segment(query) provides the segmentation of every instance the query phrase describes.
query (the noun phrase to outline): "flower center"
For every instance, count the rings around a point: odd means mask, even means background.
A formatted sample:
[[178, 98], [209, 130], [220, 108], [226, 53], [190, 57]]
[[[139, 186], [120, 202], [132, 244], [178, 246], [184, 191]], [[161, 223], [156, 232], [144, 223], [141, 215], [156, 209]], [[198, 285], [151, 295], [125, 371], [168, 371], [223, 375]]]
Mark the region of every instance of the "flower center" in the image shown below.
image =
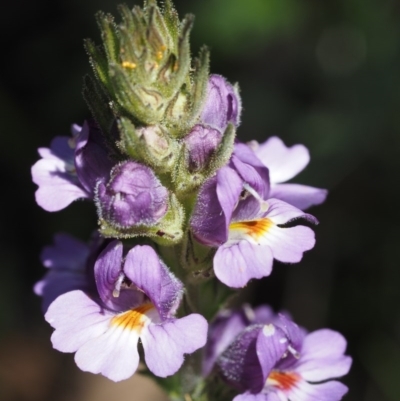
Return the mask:
[[271, 386], [276, 387], [284, 391], [288, 391], [292, 389], [300, 380], [300, 375], [294, 372], [287, 372], [272, 370], [266, 381], [267, 386]]
[[133, 331], [134, 330], [140, 332], [142, 328], [146, 325], [146, 322], [150, 321], [150, 318], [145, 314], [155, 308], [152, 303], [147, 303], [135, 308], [127, 311], [116, 316], [112, 318], [111, 323], [112, 326], [116, 326], [121, 328], [125, 330], [125, 329]]
[[270, 219], [266, 218], [261, 218], [255, 220], [236, 222], [232, 222], [229, 226], [229, 233], [230, 238], [234, 238], [246, 236], [250, 236], [254, 240], [258, 242], [269, 230], [274, 224]]

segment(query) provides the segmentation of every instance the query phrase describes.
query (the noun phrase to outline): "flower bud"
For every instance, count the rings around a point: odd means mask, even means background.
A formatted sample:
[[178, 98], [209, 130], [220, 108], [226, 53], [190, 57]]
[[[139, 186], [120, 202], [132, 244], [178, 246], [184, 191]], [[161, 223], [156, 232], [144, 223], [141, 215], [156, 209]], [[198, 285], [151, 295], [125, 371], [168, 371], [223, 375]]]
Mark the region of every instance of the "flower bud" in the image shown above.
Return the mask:
[[188, 168], [191, 172], [196, 171], [203, 170], [208, 167], [210, 161], [214, 153], [221, 141], [222, 134], [219, 130], [209, 127], [201, 125], [196, 125], [189, 134], [185, 136], [183, 140], [186, 146], [188, 153]]
[[145, 127], [140, 127], [136, 128], [130, 120], [122, 116], [119, 121], [119, 127], [121, 138], [120, 149], [132, 158], [149, 166], [157, 173], [163, 173], [172, 170], [178, 153], [178, 142], [169, 136], [165, 129], [158, 125], [152, 125]]
[[126, 161], [114, 167], [111, 173], [110, 179], [106, 184], [103, 180], [98, 182], [96, 198], [100, 218], [103, 219], [115, 227], [127, 228], [140, 225], [149, 226], [156, 224], [166, 213], [168, 208], [168, 190], [163, 186], [150, 168], [132, 161]]
[[225, 78], [219, 75], [211, 75], [208, 82], [207, 93], [200, 119], [202, 123], [209, 125], [218, 129], [223, 132], [227, 127], [228, 123], [232, 123], [236, 126], [238, 126], [240, 121], [241, 103], [237, 88], [228, 83]]

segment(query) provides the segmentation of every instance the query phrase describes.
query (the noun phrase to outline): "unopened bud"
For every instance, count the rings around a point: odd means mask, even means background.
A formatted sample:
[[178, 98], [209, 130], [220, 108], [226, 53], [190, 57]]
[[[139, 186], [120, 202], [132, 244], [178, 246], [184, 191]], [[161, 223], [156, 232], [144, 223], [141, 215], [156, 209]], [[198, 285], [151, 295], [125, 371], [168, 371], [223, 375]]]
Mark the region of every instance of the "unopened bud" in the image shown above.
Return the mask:
[[183, 138], [184, 143], [185, 143], [189, 158], [188, 163], [188, 169], [191, 171], [198, 171], [207, 168], [215, 151], [220, 143], [221, 142], [222, 134], [219, 130], [209, 127], [201, 125], [196, 125], [188, 135]]
[[158, 173], [163, 173], [172, 170], [179, 151], [179, 146], [178, 142], [169, 136], [165, 129], [158, 125], [152, 125], [144, 127], [138, 127], [137, 129], [129, 119], [122, 117], [119, 122], [119, 126], [121, 137], [120, 148], [131, 157], [152, 167]]
[[238, 127], [240, 121], [241, 103], [237, 88], [228, 83], [225, 78], [219, 75], [211, 75], [208, 82], [207, 93], [200, 119], [203, 123], [224, 131], [229, 123], [231, 123]]
[[96, 198], [100, 218], [103, 219], [113, 227], [125, 229], [135, 226], [148, 226], [153, 225], [160, 221], [167, 211], [168, 207], [168, 192], [166, 188], [162, 186], [160, 182], [151, 169], [148, 167], [132, 161], [128, 161], [115, 166], [111, 172], [110, 180], [106, 183], [101, 181], [98, 184]]

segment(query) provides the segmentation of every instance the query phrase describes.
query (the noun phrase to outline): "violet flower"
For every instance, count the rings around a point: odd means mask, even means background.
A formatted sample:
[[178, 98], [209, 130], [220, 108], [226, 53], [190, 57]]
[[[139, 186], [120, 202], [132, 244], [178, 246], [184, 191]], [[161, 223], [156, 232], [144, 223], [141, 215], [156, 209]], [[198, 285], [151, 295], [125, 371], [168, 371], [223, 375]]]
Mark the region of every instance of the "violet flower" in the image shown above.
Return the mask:
[[306, 335], [299, 327], [281, 314], [273, 323], [262, 325], [253, 325], [248, 327], [238, 335], [232, 343], [218, 359], [218, 364], [224, 379], [242, 393], [234, 398], [234, 401], [312, 401], [316, 400], [327, 401], [339, 401], [347, 391], [347, 387], [341, 383], [331, 379], [343, 376], [348, 373], [352, 361], [350, 357], [344, 355], [346, 347], [346, 341], [340, 333], [327, 329], [318, 330]]
[[[319, 205], [325, 201], [327, 194], [327, 190], [304, 185], [291, 183], [287, 184], [285, 182], [293, 178], [305, 168], [310, 160], [309, 150], [303, 145], [298, 144], [291, 147], [286, 147], [282, 140], [277, 137], [271, 137], [261, 145], [254, 141], [249, 144], [258, 158], [269, 169], [270, 187], [269, 197], [280, 199], [302, 210], [304, 210], [314, 205]], [[242, 144], [236, 147], [242, 146], [247, 146]]]
[[146, 166], [133, 161], [126, 161], [115, 166], [111, 172], [109, 181], [106, 184], [103, 180], [98, 182], [96, 201], [98, 208], [99, 216], [117, 227], [127, 228], [140, 225], [152, 225], [158, 222], [165, 214], [168, 208], [168, 190], [163, 186], [150, 168]]
[[94, 260], [106, 241], [95, 233], [89, 244], [89, 245], [65, 233], [59, 233], [54, 236], [54, 245], [44, 247], [41, 253], [41, 257], [42, 265], [49, 269], [45, 276], [34, 285], [34, 290], [35, 294], [42, 297], [42, 310], [46, 312], [50, 304], [59, 296], [65, 293], [76, 289], [89, 290], [93, 284], [93, 268]]
[[50, 305], [59, 295], [75, 289], [87, 287], [87, 279], [85, 273], [85, 267], [87, 259], [89, 255], [89, 248], [86, 244], [67, 234], [59, 233], [54, 236], [54, 245], [43, 248], [41, 255], [42, 264], [49, 270], [42, 279], [35, 284], [34, 289], [35, 294], [42, 297], [42, 308], [45, 313]]
[[113, 241], [102, 251], [95, 264], [95, 274], [98, 297], [80, 290], [69, 292], [57, 298], [50, 306], [45, 316], [46, 320], [55, 328], [52, 338], [53, 347], [63, 352], [76, 352], [75, 361], [82, 370], [102, 374], [112, 380], [117, 381], [129, 378], [136, 371], [139, 361], [137, 342], [141, 340], [148, 369], [158, 376], [163, 377], [174, 374], [183, 363], [184, 355], [192, 353], [206, 343], [207, 323], [203, 317], [197, 314], [192, 314], [178, 319], [174, 317], [182, 296], [182, 284], [159, 259], [155, 251], [150, 246], [137, 246], [129, 251], [122, 267], [123, 247], [121, 242]]
[[76, 173], [81, 184], [93, 199], [96, 186], [98, 180], [103, 180], [107, 179], [114, 164], [109, 158], [104, 143], [102, 134], [98, 127], [92, 122], [85, 122], [77, 137], [75, 152], [75, 163]]
[[[236, 288], [245, 286], [250, 279], [268, 276], [272, 271], [273, 258], [285, 263], [296, 263], [300, 261], [304, 252], [311, 249], [315, 243], [314, 232], [308, 227], [300, 225], [289, 227], [281, 226], [298, 219], [304, 219], [314, 224], [318, 223], [314, 217], [278, 199], [270, 199], [263, 201], [259, 194], [250, 187], [243, 184], [242, 178], [231, 167], [223, 167], [218, 171], [216, 176], [208, 181], [201, 189], [196, 207], [191, 220], [191, 226], [196, 239], [201, 243], [218, 248], [214, 258], [214, 272], [218, 279], [228, 286]], [[241, 192], [247, 188], [246, 197], [238, 202]]]
[[90, 195], [82, 186], [77, 176], [74, 163], [74, 150], [77, 131], [77, 126], [73, 126], [73, 132], [74, 136], [72, 138], [64, 137], [55, 137], [51, 143], [50, 148], [39, 148], [38, 153], [42, 158], [33, 165], [31, 170], [33, 182], [39, 186], [35, 194], [36, 202], [45, 210], [51, 212], [58, 211], [66, 207], [76, 199], [84, 198], [88, 198]]
[[33, 182], [39, 186], [35, 194], [37, 204], [47, 211], [52, 212], [62, 210], [75, 200], [82, 198], [93, 198], [95, 180], [108, 176], [111, 165], [106, 152], [100, 145], [100, 130], [85, 122], [82, 128], [74, 124], [71, 129], [73, 137], [54, 137], [49, 148], [39, 148], [38, 152], [42, 158], [33, 165], [31, 170]]

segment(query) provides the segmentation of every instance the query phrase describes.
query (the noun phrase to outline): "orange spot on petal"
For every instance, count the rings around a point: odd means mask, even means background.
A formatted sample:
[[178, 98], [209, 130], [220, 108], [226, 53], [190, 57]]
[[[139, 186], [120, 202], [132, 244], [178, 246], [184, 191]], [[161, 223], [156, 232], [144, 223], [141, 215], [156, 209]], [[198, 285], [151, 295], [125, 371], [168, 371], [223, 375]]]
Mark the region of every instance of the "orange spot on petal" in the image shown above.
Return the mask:
[[300, 380], [300, 375], [294, 372], [289, 372], [275, 371], [273, 370], [270, 374], [267, 379], [267, 385], [271, 385], [272, 386], [277, 387], [285, 391], [291, 390]]
[[147, 318], [146, 313], [155, 307], [152, 303], [148, 303], [128, 311], [120, 314], [112, 318], [111, 323], [112, 326], [117, 326], [123, 329], [133, 330], [140, 331], [144, 326], [148, 317]]
[[266, 218], [260, 219], [255, 220], [238, 222], [234, 222], [229, 225], [229, 230], [243, 232], [243, 233], [252, 237], [256, 240], [258, 239], [268, 232], [269, 230], [274, 224], [270, 219]]

